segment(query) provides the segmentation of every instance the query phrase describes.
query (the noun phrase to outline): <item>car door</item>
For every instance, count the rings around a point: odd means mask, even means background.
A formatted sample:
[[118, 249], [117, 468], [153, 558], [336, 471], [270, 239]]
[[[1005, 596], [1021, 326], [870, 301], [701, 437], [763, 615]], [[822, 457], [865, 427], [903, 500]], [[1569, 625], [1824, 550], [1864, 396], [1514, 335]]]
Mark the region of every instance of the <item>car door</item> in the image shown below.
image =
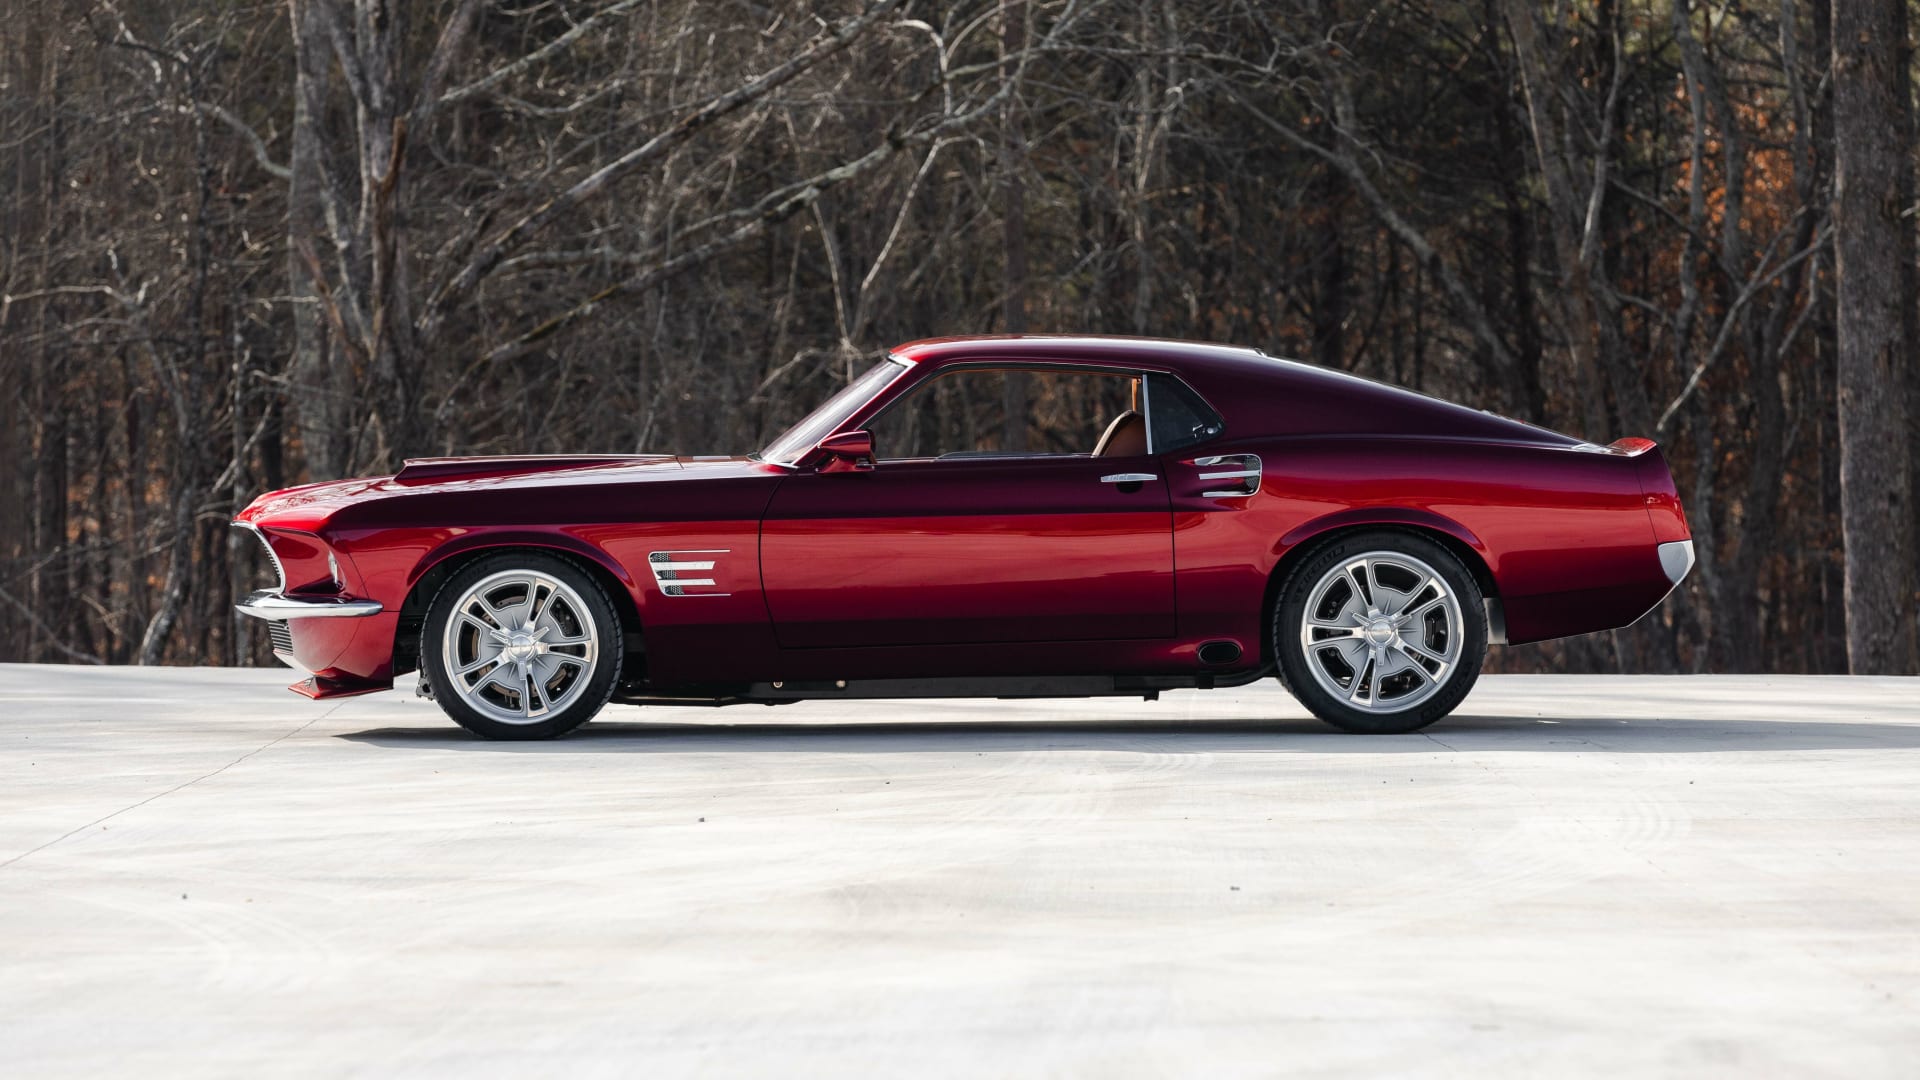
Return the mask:
[[[764, 593], [781, 648], [815, 648], [1140, 639], [1172, 636], [1175, 624], [1171, 508], [1166, 482], [1143, 440], [1131, 451], [1115, 443], [1103, 457], [1090, 454], [1103, 428], [1124, 422], [1130, 404], [1111, 386], [1074, 386], [1073, 371], [982, 368], [937, 375], [873, 423], [877, 461], [871, 470], [797, 472], [782, 482], [764, 516], [761, 551]], [[995, 397], [1011, 403], [1024, 394], [1028, 422], [1009, 425], [992, 408]], [[1137, 387], [1124, 373], [1087, 373]], [[1093, 444], [1071, 453], [1077, 439]]]

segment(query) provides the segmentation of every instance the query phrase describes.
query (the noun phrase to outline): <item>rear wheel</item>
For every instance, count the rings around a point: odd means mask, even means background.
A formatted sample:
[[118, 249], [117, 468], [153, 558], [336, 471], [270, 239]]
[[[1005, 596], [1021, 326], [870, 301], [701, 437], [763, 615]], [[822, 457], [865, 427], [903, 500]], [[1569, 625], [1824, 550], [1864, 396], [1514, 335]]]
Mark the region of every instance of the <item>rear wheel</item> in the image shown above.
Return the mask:
[[444, 711], [461, 726], [486, 738], [512, 740], [546, 739], [571, 731], [593, 717], [609, 698], [621, 667], [623, 644], [619, 619], [608, 596], [588, 574], [565, 558], [534, 552], [509, 552], [481, 558], [449, 578], [429, 606], [419, 650], [422, 673]]
[[1339, 537], [1305, 558], [1284, 583], [1274, 615], [1273, 644], [1283, 684], [1319, 718], [1346, 731], [1383, 734], [1415, 731], [1450, 713], [1473, 687], [1484, 659], [1488, 631], [1481, 592], [1469, 570], [1444, 546], [1412, 533], [1381, 529]]

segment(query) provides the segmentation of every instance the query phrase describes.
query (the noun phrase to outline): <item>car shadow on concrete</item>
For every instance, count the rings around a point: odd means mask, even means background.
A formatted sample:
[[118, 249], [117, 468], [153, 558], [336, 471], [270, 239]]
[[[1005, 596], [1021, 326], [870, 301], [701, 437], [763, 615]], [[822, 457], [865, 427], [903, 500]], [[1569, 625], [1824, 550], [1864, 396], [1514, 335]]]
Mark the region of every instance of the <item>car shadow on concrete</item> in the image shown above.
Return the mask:
[[345, 740], [392, 748], [536, 753], [693, 752], [920, 753], [1071, 751], [1075, 750], [1168, 753], [1423, 753], [1446, 752], [1700, 753], [1920, 748], [1920, 724], [1864, 721], [1797, 721], [1782, 719], [1637, 719], [1460, 716], [1450, 717], [1418, 733], [1390, 736], [1353, 736], [1309, 719], [1210, 719], [940, 720], [905, 722], [644, 722], [598, 721], [561, 739], [535, 742], [496, 742], [479, 739], [448, 723], [425, 727], [382, 727], [336, 736]]

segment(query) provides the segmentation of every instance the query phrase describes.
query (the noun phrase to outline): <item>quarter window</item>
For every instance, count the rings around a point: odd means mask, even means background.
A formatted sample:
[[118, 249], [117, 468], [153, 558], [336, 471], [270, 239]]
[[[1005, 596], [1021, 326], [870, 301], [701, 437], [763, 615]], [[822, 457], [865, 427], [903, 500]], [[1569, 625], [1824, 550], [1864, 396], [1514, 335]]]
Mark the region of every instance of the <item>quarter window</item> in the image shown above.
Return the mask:
[[1204, 442], [1220, 434], [1225, 429], [1221, 417], [1202, 399], [1182, 381], [1172, 376], [1158, 373], [1148, 376], [1148, 415], [1154, 453], [1170, 452]]

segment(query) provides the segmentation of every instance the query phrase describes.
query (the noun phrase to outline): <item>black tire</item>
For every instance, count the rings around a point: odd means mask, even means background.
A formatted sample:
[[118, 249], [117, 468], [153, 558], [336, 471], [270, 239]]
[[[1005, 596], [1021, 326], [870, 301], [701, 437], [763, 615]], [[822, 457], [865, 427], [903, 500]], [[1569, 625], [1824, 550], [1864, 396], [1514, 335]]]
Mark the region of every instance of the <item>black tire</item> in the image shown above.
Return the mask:
[[[571, 731], [590, 720], [607, 703], [618, 680], [624, 652], [622, 625], [611, 600], [592, 575], [568, 558], [546, 553], [517, 550], [480, 557], [451, 576], [430, 601], [419, 644], [419, 667], [441, 709], [458, 724], [482, 738], [519, 741], [549, 739]], [[475, 589], [488, 586], [492, 580], [525, 574], [529, 612], [539, 611], [538, 597], [548, 598], [547, 621], [564, 636], [587, 637], [590, 622], [592, 644], [567, 645], [566, 655], [580, 658], [561, 663], [558, 648], [525, 658], [534, 676], [517, 691], [508, 688], [505, 679], [488, 686], [493, 667], [482, 667], [471, 675], [471, 690], [463, 692], [449, 666], [448, 649], [493, 648], [507, 655], [502, 643], [489, 640], [483, 647], [472, 623], [462, 623], [451, 640], [447, 630]], [[506, 711], [513, 702], [532, 713], [548, 691], [565, 700], [543, 713], [512, 721], [482, 710]], [[520, 615], [518, 604], [498, 608], [511, 626]], [[514, 582], [502, 580], [493, 596], [510, 595]], [[551, 667], [551, 674], [541, 675], [536, 663]], [[514, 668], [496, 662], [505, 674]]]
[[[1291, 571], [1280, 589], [1269, 628], [1281, 683], [1318, 718], [1344, 731], [1366, 734], [1395, 734], [1416, 731], [1451, 713], [1473, 688], [1484, 662], [1488, 631], [1483, 595], [1471, 571], [1446, 547], [1414, 532], [1392, 529], [1376, 529], [1338, 535], [1309, 552]], [[1338, 679], [1331, 669], [1344, 667], [1345, 651], [1336, 647], [1330, 660], [1324, 647], [1311, 658], [1304, 637], [1335, 632], [1309, 630], [1305, 625], [1306, 605], [1332, 571], [1371, 553], [1388, 553], [1424, 563], [1451, 593], [1459, 611], [1458, 654], [1449, 665], [1398, 648], [1398, 632], [1384, 645], [1380, 668], [1395, 685], [1408, 687], [1405, 697], [1421, 691], [1428, 695], [1396, 710], [1388, 693], [1380, 692], [1380, 709], [1357, 705], [1329, 690], [1321, 681]], [[1368, 689], [1374, 669], [1366, 658], [1373, 640], [1362, 630], [1354, 636], [1361, 670], [1349, 668], [1348, 685]], [[1317, 615], [1328, 619], [1334, 602], [1351, 603], [1356, 593], [1370, 600], [1369, 587], [1356, 582], [1343, 590], [1330, 584]], [[1424, 619], [1414, 619], [1422, 627], [1418, 641], [1424, 649], [1456, 632], [1450, 627], [1431, 631]], [[1436, 585], [1432, 592], [1409, 597], [1404, 607], [1412, 612], [1440, 594]], [[1411, 663], [1442, 674], [1426, 680], [1439, 688], [1427, 691]], [[1406, 568], [1384, 563], [1389, 578]], [[1441, 623], [1453, 621], [1442, 600]], [[1451, 654], [1451, 641], [1438, 650]]]

